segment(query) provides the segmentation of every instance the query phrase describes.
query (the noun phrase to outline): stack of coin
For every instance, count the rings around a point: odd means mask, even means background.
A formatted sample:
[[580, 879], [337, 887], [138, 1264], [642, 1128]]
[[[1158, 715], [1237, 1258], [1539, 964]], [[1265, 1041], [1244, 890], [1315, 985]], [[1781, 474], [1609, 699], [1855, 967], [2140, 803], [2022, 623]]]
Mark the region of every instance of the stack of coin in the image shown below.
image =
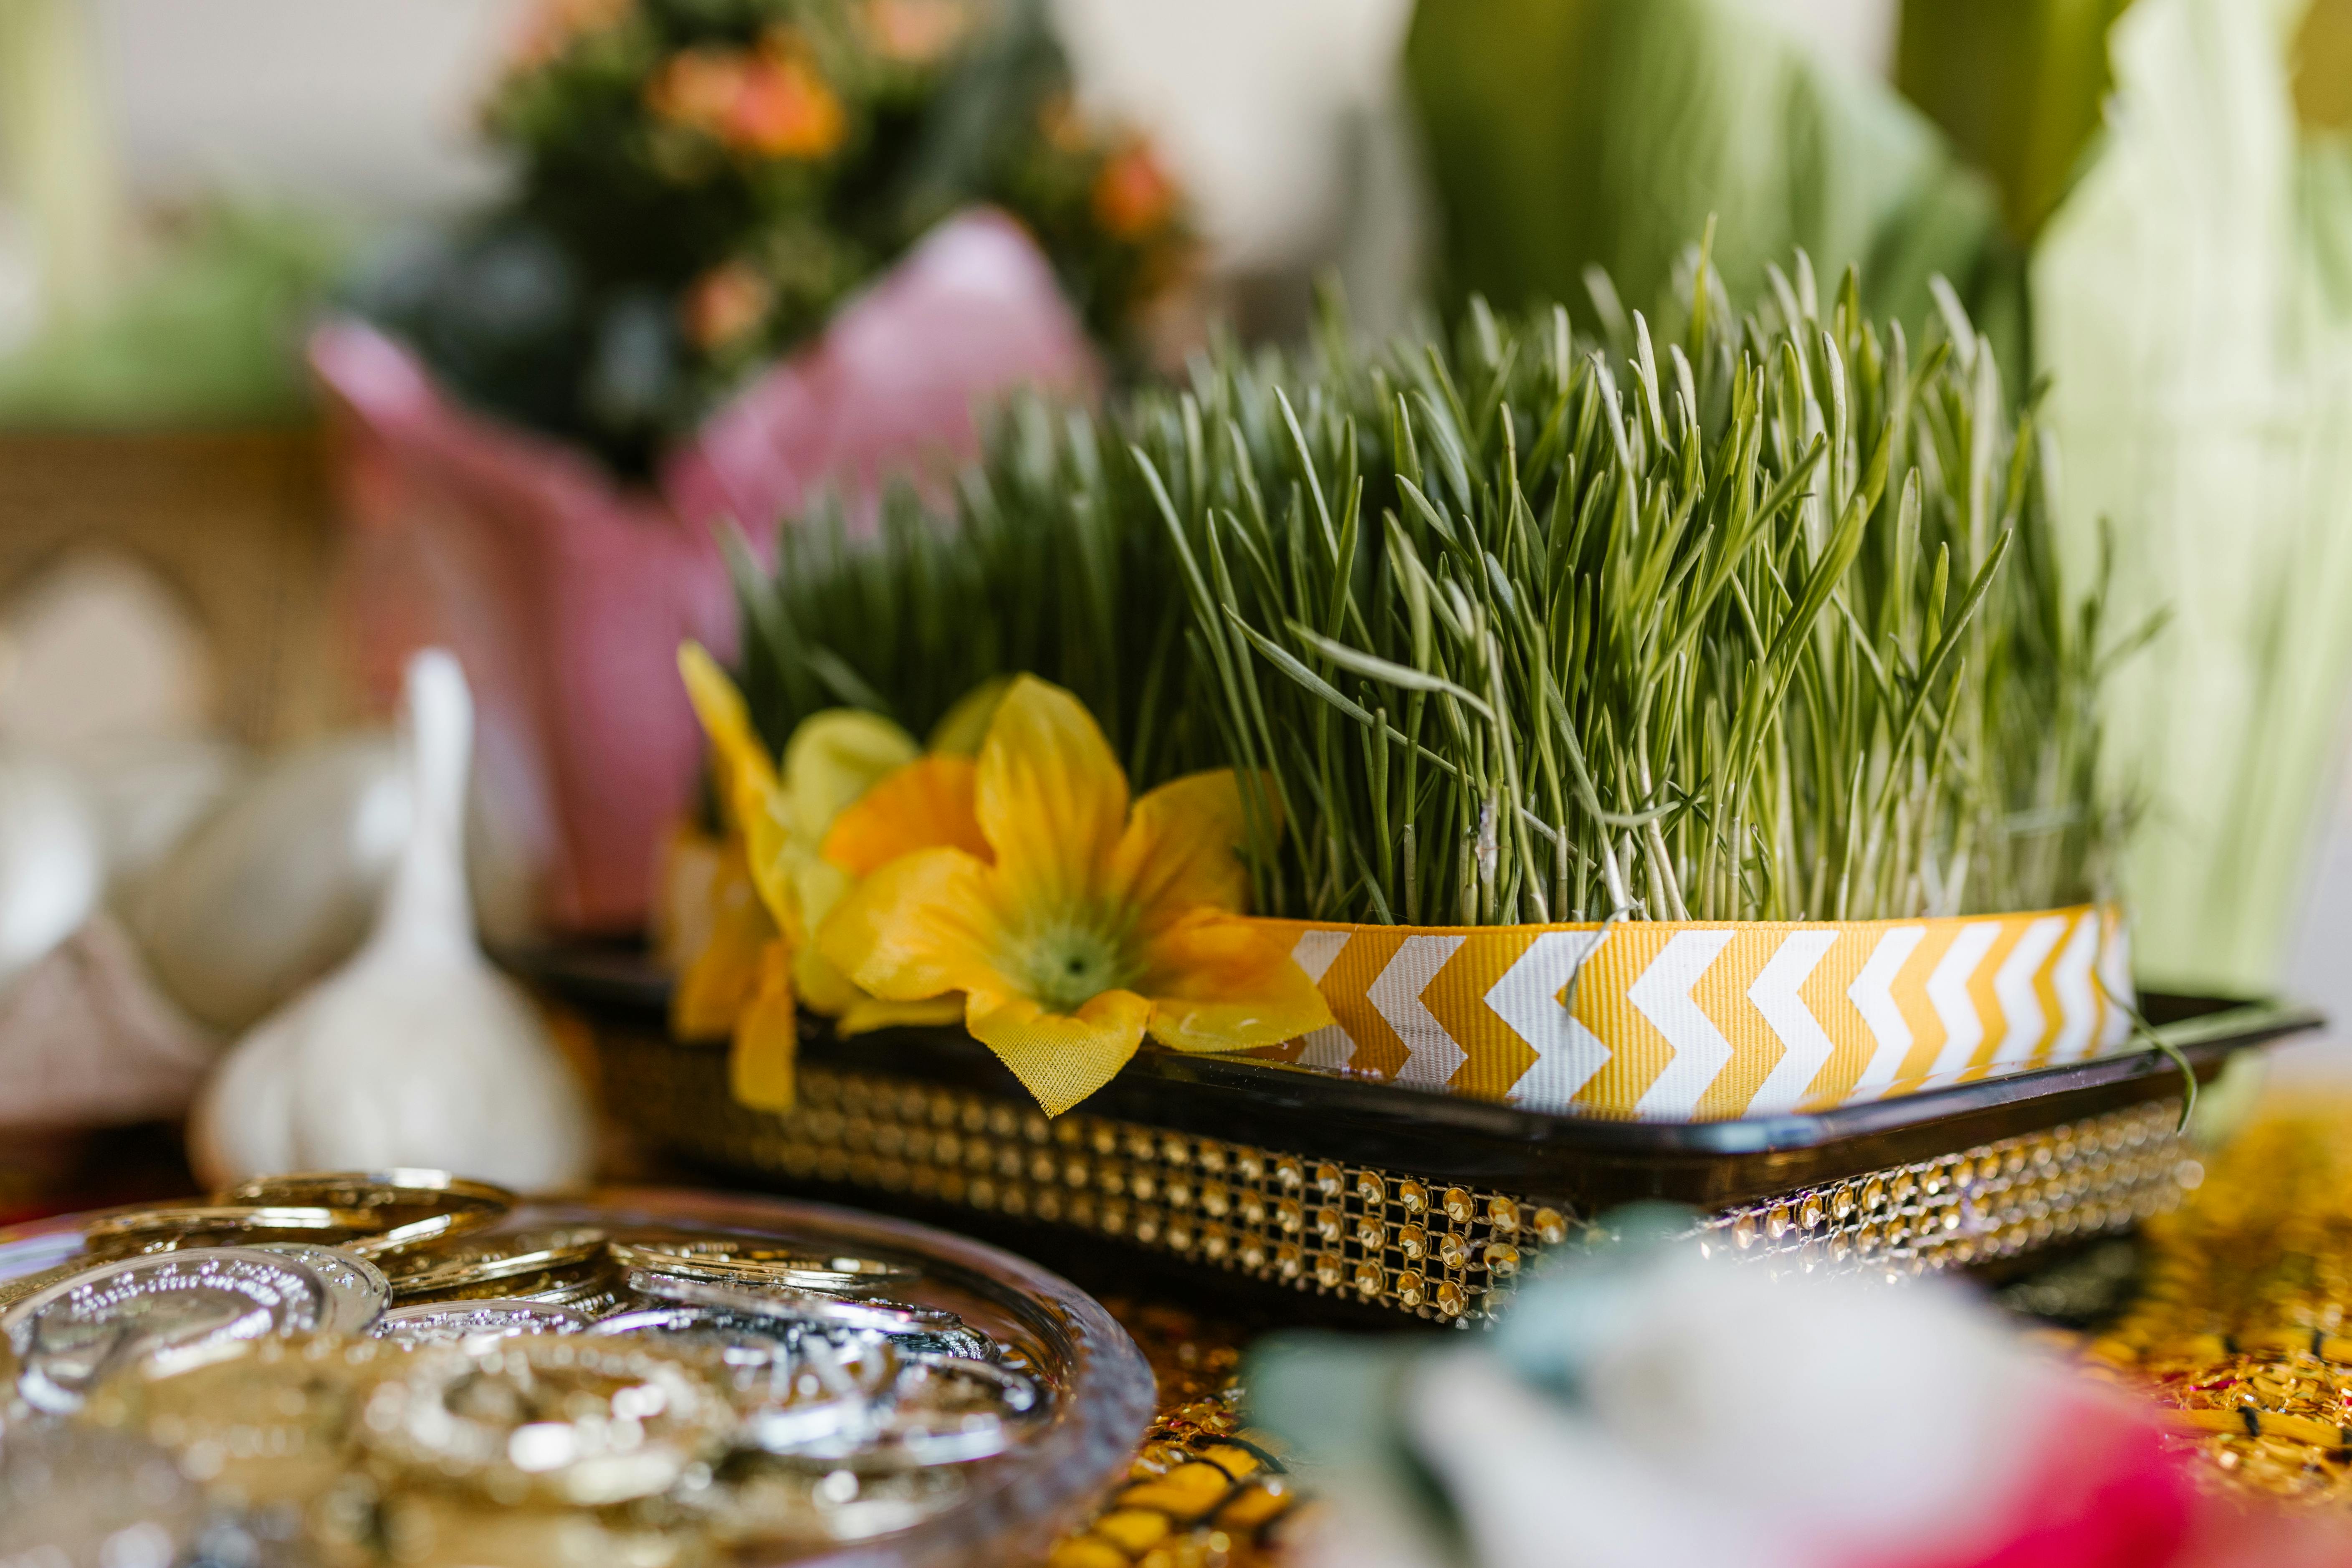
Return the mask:
[[1047, 1417], [1052, 1398], [1017, 1353], [949, 1311], [926, 1304], [919, 1268], [768, 1235], [618, 1226], [593, 1209], [531, 1210], [500, 1190], [429, 1171], [279, 1176], [216, 1193], [207, 1202], [92, 1215], [79, 1237], [0, 1238], [0, 1423], [10, 1432], [84, 1431], [169, 1458], [207, 1506], [298, 1521], [304, 1548], [338, 1563], [427, 1563], [475, 1538], [514, 1538], [520, 1561], [674, 1561], [751, 1542], [815, 1547], [906, 1529], [969, 1493], [969, 1472], [1015, 1447]]

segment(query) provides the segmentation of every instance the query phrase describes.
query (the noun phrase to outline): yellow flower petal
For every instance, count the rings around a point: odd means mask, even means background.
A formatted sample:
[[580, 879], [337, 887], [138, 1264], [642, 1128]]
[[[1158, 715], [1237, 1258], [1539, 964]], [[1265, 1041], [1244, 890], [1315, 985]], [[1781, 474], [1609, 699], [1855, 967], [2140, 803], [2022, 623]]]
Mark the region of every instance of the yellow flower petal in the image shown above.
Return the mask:
[[973, 812], [977, 766], [969, 757], [928, 754], [887, 775], [836, 816], [823, 841], [824, 858], [852, 877], [865, 877], [893, 859], [919, 849], [944, 846], [963, 849], [983, 861], [992, 858]]
[[996, 710], [979, 760], [975, 808], [983, 836], [992, 848], [1005, 898], [1024, 907], [1051, 907], [1092, 896], [1126, 824], [1129, 800], [1126, 778], [1092, 717], [1073, 695], [1031, 676], [1017, 678]]
[[785, 942], [770, 943], [762, 953], [759, 991], [736, 1024], [730, 1060], [730, 1089], [737, 1102], [754, 1110], [782, 1110], [791, 1109], [795, 1099], [794, 1068], [797, 1031], [791, 976], [791, 954]]
[[809, 936], [854, 883], [848, 873], [807, 850], [795, 839], [786, 858], [798, 921], [787, 934], [798, 946], [809, 945]]
[[991, 958], [1003, 936], [986, 866], [963, 850], [940, 847], [922, 850], [890, 862], [845, 894], [819, 929], [818, 946], [857, 985], [883, 1000], [917, 1001], [994, 982]]
[[1139, 799], [1113, 857], [1109, 881], [1112, 896], [1131, 904], [1144, 931], [1158, 930], [1191, 909], [1206, 907], [1238, 914], [1247, 904], [1247, 873], [1239, 855], [1244, 823], [1241, 793], [1232, 769], [1191, 774], [1157, 788]]
[[786, 833], [781, 788], [775, 770], [751, 724], [740, 692], [699, 644], [688, 640], [678, 648], [678, 667], [698, 720], [715, 752], [717, 782], [727, 816], [744, 842], [752, 878], [773, 919], [787, 930], [792, 921], [791, 895], [782, 867]]
[[835, 1023], [836, 1033], [845, 1037], [888, 1027], [951, 1026], [962, 1022], [967, 1008], [962, 993], [950, 993], [939, 997], [915, 1002], [890, 1002], [862, 996], [843, 1011]]
[[936, 724], [926, 740], [927, 752], [975, 758], [982, 747], [995, 710], [1012, 683], [1012, 677], [997, 676], [982, 681], [960, 699]]
[[1108, 1083], [1135, 1053], [1152, 1012], [1152, 1005], [1130, 991], [1102, 992], [1072, 1015], [1048, 1013], [1028, 998], [975, 993], [969, 998], [965, 1016], [967, 1028], [1005, 1063], [1049, 1116], [1058, 1116]]
[[674, 986], [670, 1022], [675, 1037], [689, 1040], [726, 1038], [760, 988], [762, 952], [775, 942], [778, 934], [740, 855], [730, 855], [720, 861], [710, 889], [706, 939]]
[[793, 981], [800, 1005], [813, 1013], [838, 1019], [868, 997], [813, 942], [795, 945], [793, 952]]
[[1151, 942], [1150, 972], [1141, 986], [1153, 1003], [1150, 1034], [1161, 1044], [1188, 1052], [1231, 1051], [1280, 1044], [1333, 1022], [1323, 995], [1292, 958], [1283, 939], [1267, 929], [1236, 917], [1202, 912], [1180, 921]]
[[913, 740], [898, 725], [869, 711], [837, 708], [812, 715], [796, 727], [785, 745], [781, 781], [792, 830], [813, 847], [821, 842], [837, 815], [887, 774], [913, 761], [919, 753]]

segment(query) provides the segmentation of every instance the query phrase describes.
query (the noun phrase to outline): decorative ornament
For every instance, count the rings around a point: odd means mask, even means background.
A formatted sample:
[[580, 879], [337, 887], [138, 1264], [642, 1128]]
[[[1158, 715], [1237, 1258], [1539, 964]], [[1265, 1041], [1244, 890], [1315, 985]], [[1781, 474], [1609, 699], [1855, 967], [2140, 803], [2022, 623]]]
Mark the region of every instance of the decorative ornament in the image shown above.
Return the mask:
[[1014, 680], [996, 709], [974, 766], [930, 758], [871, 791], [835, 822], [826, 846], [837, 863], [870, 868], [824, 920], [817, 937], [824, 954], [863, 989], [888, 1002], [924, 1003], [961, 993], [965, 1026], [1001, 1058], [1051, 1115], [1069, 1110], [1108, 1081], [1148, 1035], [1180, 1051], [1226, 1052], [1277, 1044], [1328, 1024], [1328, 1008], [1276, 933], [1242, 919], [1248, 882], [1239, 853], [1247, 807], [1238, 776], [1228, 769], [1184, 776], [1130, 803], [1127, 780], [1091, 715], [1069, 692], [1026, 675]]
[[733, 1089], [742, 1104], [781, 1110], [792, 1105], [797, 1002], [830, 1015], [854, 1016], [856, 1027], [953, 1021], [953, 1008], [882, 1005], [860, 992], [819, 953], [809, 934], [849, 885], [850, 875], [820, 854], [824, 835], [843, 808], [893, 770], [919, 756], [917, 745], [898, 726], [874, 714], [837, 708], [813, 716], [793, 731], [780, 772], [751, 728], [740, 693], [699, 645], [688, 643], [679, 652], [679, 670], [712, 748], [730, 844], [720, 856], [709, 929], [675, 995], [672, 1024], [687, 1037], [731, 1033]]

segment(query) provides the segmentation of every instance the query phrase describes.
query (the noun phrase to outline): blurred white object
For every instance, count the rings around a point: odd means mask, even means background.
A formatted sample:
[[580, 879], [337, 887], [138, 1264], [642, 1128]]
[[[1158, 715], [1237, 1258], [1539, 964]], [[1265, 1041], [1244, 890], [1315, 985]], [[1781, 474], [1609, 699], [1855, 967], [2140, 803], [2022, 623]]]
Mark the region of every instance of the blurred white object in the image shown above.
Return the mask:
[[[1577, 1465], [1546, 1468], [1539, 1510], [1508, 1510], [1502, 1496], [1536, 1459], [1482, 1398], [1483, 1384], [1429, 1367], [1417, 1383], [1422, 1449], [1458, 1491], [1486, 1563], [1704, 1562], [1726, 1568], [1899, 1558], [1909, 1544], [1931, 1541], [1965, 1561], [1969, 1536], [1988, 1529], [1984, 1501], [2011, 1496], [2039, 1456], [2020, 1436], [2024, 1415], [2052, 1404], [2063, 1373], [2027, 1351], [1978, 1300], [1940, 1279], [1899, 1287], [1853, 1275], [1789, 1279], [1683, 1247], [1661, 1249], [1622, 1279], [1590, 1292], [1566, 1374], [1580, 1394], [1584, 1419], [1561, 1421], [1558, 1406], [1523, 1390], [1519, 1423], [1549, 1427], [1553, 1447], [1583, 1453]], [[1613, 1521], [1626, 1551], [1548, 1555], [1551, 1531], [1560, 1516]]]
[[24, 756], [0, 760], [0, 985], [25, 971], [80, 926], [96, 906], [104, 885], [105, 855], [100, 826], [69, 771]]
[[215, 676], [209, 639], [187, 605], [155, 572], [121, 550], [93, 547], [74, 550], [18, 591], [0, 623], [0, 736], [8, 745], [80, 762], [124, 743], [194, 738], [206, 733], [215, 703]]
[[1147, 131], [1187, 191], [1220, 271], [1270, 270], [1310, 261], [1346, 219], [1339, 208], [1350, 186], [1347, 133], [1351, 122], [1389, 100], [1411, 0], [1055, 0], [1053, 9], [1087, 108]]
[[163, 984], [198, 1018], [226, 1032], [241, 1031], [353, 952], [363, 939], [411, 825], [408, 795], [396, 747], [389, 736], [362, 735], [315, 742], [274, 762], [194, 826], [150, 870], [125, 889], [119, 900]]
[[242, 782], [252, 767], [245, 749], [220, 738], [162, 738], [111, 741], [75, 755], [75, 768], [101, 831], [110, 890], [136, 884], [165, 858]]
[[331, 204], [339, 209], [393, 214], [446, 208], [478, 199], [492, 191], [500, 172], [475, 132], [474, 108], [531, 0], [405, 0], [395, 6], [356, 0], [87, 0], [94, 23], [94, 57], [108, 100], [125, 184], [136, 197], [170, 203], [223, 185], [255, 195]]
[[1252, 1424], [1268, 1432], [1323, 1503], [1287, 1542], [1302, 1568], [1635, 1568], [1689, 1563], [1717, 1568], [2130, 1568], [2190, 1560], [2158, 1549], [2179, 1542], [2194, 1487], [2146, 1412], [2040, 1353], [1961, 1282], [1759, 1263], [1688, 1235], [1689, 1215], [1652, 1207], [1612, 1215], [1614, 1239], [1565, 1250], [1517, 1290], [1493, 1334], [1445, 1342], [1296, 1334], [1261, 1341], [1243, 1371]]
[[456, 1170], [529, 1191], [576, 1184], [587, 1175], [592, 1129], [583, 1095], [530, 999], [483, 959], [476, 942], [462, 847], [472, 722], [472, 700], [454, 658], [429, 648], [409, 661], [404, 731], [414, 814], [398, 869], [368, 942], [351, 962], [250, 1032], [205, 1086], [192, 1120], [189, 1146], [199, 1173], [212, 1183], [289, 1169], [379, 1169], [409, 1164]]

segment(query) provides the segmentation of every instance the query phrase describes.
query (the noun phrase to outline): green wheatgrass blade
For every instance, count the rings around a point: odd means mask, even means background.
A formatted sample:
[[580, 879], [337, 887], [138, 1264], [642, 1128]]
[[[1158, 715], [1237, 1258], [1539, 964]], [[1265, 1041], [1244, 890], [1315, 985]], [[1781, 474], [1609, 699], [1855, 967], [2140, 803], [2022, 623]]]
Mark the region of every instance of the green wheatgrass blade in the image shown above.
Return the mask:
[[2105, 894], [2123, 813], [2098, 795], [2099, 683], [2124, 644], [2101, 616], [2096, 582], [2062, 583], [2041, 434], [2032, 414], [2010, 416], [1992, 351], [1948, 289], [1921, 347], [1868, 320], [1855, 279], [1824, 290], [1803, 257], [1742, 317], [1696, 247], [1679, 269], [1688, 291], [1653, 320], [1628, 310], [1623, 357], [1575, 340], [1557, 309], [1513, 318], [1474, 309], [1455, 339], [1364, 348], [1328, 318], [1307, 352], [1204, 354], [1181, 385], [1141, 390], [1092, 417], [1015, 406], [941, 519], [902, 500], [867, 538], [829, 525], [787, 530], [777, 575], [748, 582], [746, 665], [770, 739], [845, 692], [920, 730], [981, 678], [1026, 668], [1074, 689], [1097, 712], [1143, 787], [1184, 769], [1233, 764], [1265, 786], [1244, 791], [1256, 911], [1338, 921], [1484, 923], [1574, 919], [1869, 919], [2048, 907]]

